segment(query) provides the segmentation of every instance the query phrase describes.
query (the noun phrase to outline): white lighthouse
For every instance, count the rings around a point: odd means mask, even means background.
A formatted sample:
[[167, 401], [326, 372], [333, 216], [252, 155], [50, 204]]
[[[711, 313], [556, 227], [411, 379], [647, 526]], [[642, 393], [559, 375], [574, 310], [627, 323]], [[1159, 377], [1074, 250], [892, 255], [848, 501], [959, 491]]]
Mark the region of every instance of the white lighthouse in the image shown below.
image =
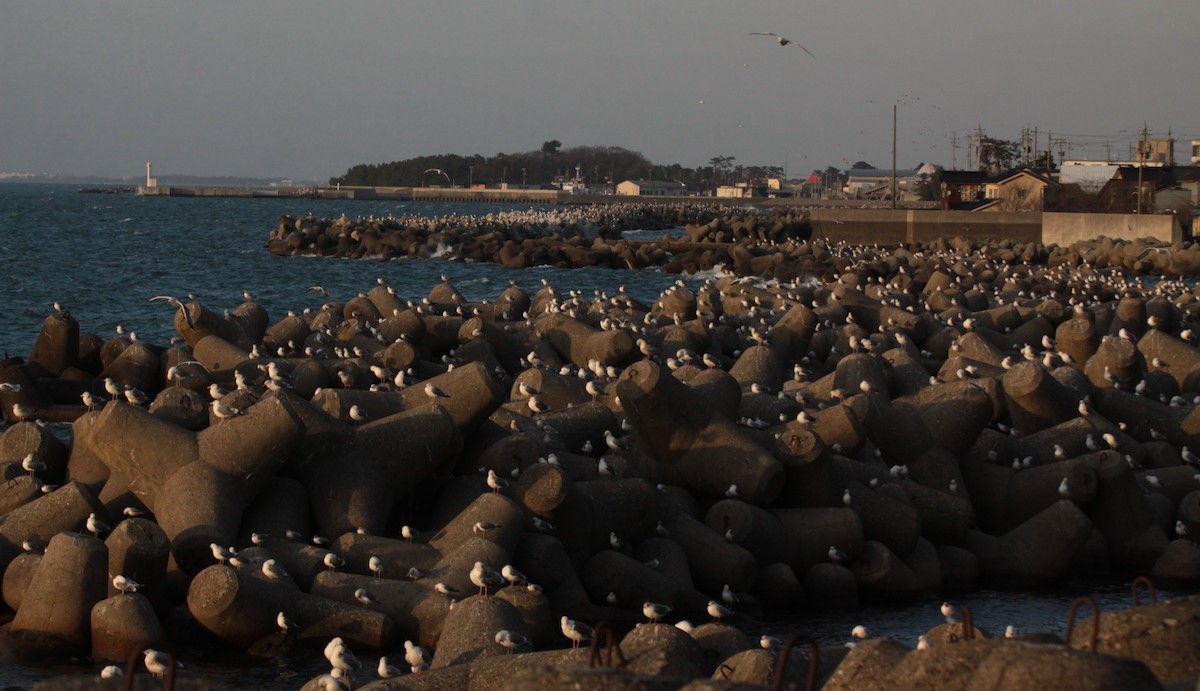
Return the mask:
[[152, 177], [152, 164], [148, 161], [146, 164], [146, 179], [145, 188], [153, 188], [157, 187], [157, 180]]

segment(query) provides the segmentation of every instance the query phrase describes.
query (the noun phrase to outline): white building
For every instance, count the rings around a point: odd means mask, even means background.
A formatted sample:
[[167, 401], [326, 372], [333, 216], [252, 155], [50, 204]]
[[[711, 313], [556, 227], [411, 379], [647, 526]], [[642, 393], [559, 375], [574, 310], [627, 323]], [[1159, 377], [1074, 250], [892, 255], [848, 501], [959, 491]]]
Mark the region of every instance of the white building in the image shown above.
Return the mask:
[[625, 180], [617, 185], [616, 194], [624, 196], [684, 196], [688, 193], [686, 187], [682, 182], [672, 181], [644, 180]]

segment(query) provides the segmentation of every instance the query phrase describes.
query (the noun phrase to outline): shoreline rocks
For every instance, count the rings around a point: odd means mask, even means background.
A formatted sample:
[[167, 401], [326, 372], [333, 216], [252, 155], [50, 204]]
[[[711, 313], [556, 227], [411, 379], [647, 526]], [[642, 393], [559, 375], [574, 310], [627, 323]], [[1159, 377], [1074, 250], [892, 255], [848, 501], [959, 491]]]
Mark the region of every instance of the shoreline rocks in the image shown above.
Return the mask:
[[[396, 652], [406, 640], [431, 649], [435, 675], [485, 674], [510, 654], [493, 637], [501, 627], [531, 641], [538, 664], [569, 663], [559, 625], [609, 623], [656, 685], [710, 675], [692, 637], [663, 623], [635, 629], [647, 600], [671, 608], [670, 620], [741, 624], [836, 603], [910, 601], [946, 589], [1050, 587], [1083, 573], [1157, 574], [1186, 591], [1200, 587], [1200, 455], [1200, 354], [1190, 330], [1197, 294], [1185, 284], [1164, 280], [1152, 286], [1109, 272], [1009, 264], [1002, 246], [952, 242], [941, 250], [803, 245], [832, 261], [827, 273], [801, 282], [715, 279], [694, 290], [678, 284], [647, 306], [620, 291], [592, 295], [509, 285], [495, 303], [468, 304], [448, 280], [417, 300], [380, 285], [348, 301], [275, 321], [250, 300], [225, 315], [196, 302], [179, 304], [174, 322], [183, 342], [168, 348], [84, 334], [66, 313], [49, 316], [30, 358], [0, 362], [0, 410], [11, 425], [0, 439], [8, 480], [0, 526], [4, 600], [17, 608], [8, 639], [23, 654], [120, 651], [171, 637], [170, 617], [191, 620], [202, 632], [175, 644], [225, 644], [263, 652], [322, 645], [335, 636], [356, 652]], [[1078, 657], [1009, 647], [954, 651], [980, 675], [1015, 656], [1040, 669], [1087, 669]], [[46, 597], [29, 586], [54, 570], [55, 591], [73, 594], [58, 618], [40, 615]], [[1095, 670], [1150, 684], [1146, 668], [1117, 664]], [[72, 420], [68, 445], [37, 422]], [[107, 587], [120, 574], [141, 584], [126, 595]], [[1178, 679], [1157, 660], [1146, 662], [1161, 681]], [[889, 659], [922, 654], [881, 648]], [[920, 664], [903, 678], [926, 678]], [[330, 663], [346, 661], [335, 644]]]

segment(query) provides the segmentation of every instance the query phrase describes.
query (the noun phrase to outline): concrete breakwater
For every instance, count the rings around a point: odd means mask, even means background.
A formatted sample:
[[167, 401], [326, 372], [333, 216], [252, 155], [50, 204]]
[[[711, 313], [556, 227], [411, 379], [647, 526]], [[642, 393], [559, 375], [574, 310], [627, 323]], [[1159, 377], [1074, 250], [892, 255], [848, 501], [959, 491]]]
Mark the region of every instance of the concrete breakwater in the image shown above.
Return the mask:
[[[563, 686], [617, 681], [641, 688], [676, 688], [700, 678], [770, 685], [776, 650], [744, 634], [763, 616], [989, 587], [1036, 588], [1109, 573], [1148, 574], [1159, 584], [1194, 590], [1200, 583], [1199, 352], [1194, 344], [1195, 294], [1180, 282], [1162, 281], [1152, 288], [1087, 263], [1032, 266], [1004, 259], [1013, 247], [966, 243], [917, 252], [811, 243], [810, 252], [831, 266], [815, 280], [772, 284], [729, 278], [639, 304], [618, 289], [600, 295], [511, 285], [489, 302], [468, 304], [448, 280], [424, 296], [400, 296], [381, 283], [348, 300], [275, 319], [250, 299], [223, 313], [194, 301], [177, 305], [173, 322], [181, 341], [170, 348], [83, 333], [69, 313], [49, 315], [29, 357], [0, 362], [0, 409], [10, 426], [0, 441], [6, 466], [0, 538], [4, 601], [13, 612], [2, 648], [21, 659], [70, 654], [118, 661], [143, 647], [233, 645], [265, 655], [326, 653], [333, 668], [365, 681], [348, 652], [386, 654], [401, 670], [433, 668], [387, 684], [413, 688]], [[984, 683], [995, 674], [1018, 674], [1032, 685], [1066, 677], [1094, 687], [1154, 688], [1200, 676], [1200, 600], [1190, 598], [1099, 624], [1108, 651], [1100, 656], [1031, 639], [949, 642], [995, 634], [1005, 625], [981, 612], [926, 633], [928, 651], [885, 640], [823, 649], [818, 673], [830, 689]], [[613, 627], [625, 670], [584, 669], [587, 652], [562, 649], [590, 637], [601, 620]], [[70, 421], [69, 445], [37, 422]]]
[[[1177, 277], [1200, 275], [1200, 244], [1182, 241], [1171, 243], [1151, 238], [1132, 239], [1090, 238], [1059, 244], [1031, 240], [991, 240], [985, 237], [931, 238], [922, 242], [888, 242], [888, 225], [877, 220], [861, 228], [826, 219], [831, 213], [821, 214], [819, 242], [812, 244], [814, 226], [806, 215], [787, 208], [732, 213], [718, 206], [630, 204], [480, 216], [338, 219], [283, 216], [267, 240], [268, 251], [280, 256], [309, 255], [355, 258], [440, 257], [462, 261], [493, 262], [512, 268], [549, 265], [565, 268], [600, 267], [627, 269], [658, 267], [672, 273], [697, 273], [722, 267], [738, 275], [787, 281], [837, 273], [838, 258], [813, 248], [842, 246], [853, 243], [898, 245], [919, 252], [964, 251], [985, 259], [999, 259], [1006, 263], [1115, 269], [1146, 275]], [[622, 240], [621, 231], [635, 229], [658, 230], [683, 226], [685, 239]], [[1037, 231], [1023, 233], [1036, 239]]]

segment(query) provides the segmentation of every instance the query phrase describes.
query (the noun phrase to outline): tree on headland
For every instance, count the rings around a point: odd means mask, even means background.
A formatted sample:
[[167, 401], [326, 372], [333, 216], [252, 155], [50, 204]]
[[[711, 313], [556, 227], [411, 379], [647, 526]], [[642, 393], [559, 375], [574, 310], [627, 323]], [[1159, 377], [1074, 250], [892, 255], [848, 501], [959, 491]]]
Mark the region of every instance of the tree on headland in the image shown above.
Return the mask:
[[560, 141], [555, 139], [544, 142], [541, 148], [541, 152], [546, 156], [553, 156], [558, 153], [562, 145]]

